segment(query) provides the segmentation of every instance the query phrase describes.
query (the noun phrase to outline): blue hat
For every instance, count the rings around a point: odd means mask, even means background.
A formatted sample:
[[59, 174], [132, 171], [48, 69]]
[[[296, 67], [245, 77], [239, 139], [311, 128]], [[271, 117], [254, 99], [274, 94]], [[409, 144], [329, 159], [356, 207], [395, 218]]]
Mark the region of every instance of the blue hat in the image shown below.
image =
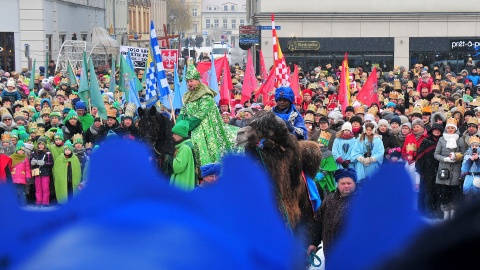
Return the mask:
[[75, 104], [75, 109], [81, 109], [86, 110], [86, 107], [85, 102], [81, 101], [77, 101]]
[[395, 103], [391, 102], [388, 102], [387, 106], [386, 107], [386, 108], [390, 107], [394, 107], [395, 108], [396, 107]]
[[281, 98], [282, 98], [289, 100], [293, 104], [295, 96], [293, 90], [288, 86], [282, 86], [278, 88], [277, 88], [275, 92], [275, 101], [277, 101]]
[[207, 164], [200, 167], [201, 172], [201, 176], [202, 178], [210, 175], [214, 175], [219, 176], [221, 173], [221, 165], [217, 163], [210, 163], [212, 164]]
[[356, 184], [357, 180], [357, 174], [354, 168], [347, 168], [345, 169], [340, 169], [336, 171], [334, 175], [335, 179], [336, 183], [337, 182], [341, 179], [347, 177], [351, 178]]

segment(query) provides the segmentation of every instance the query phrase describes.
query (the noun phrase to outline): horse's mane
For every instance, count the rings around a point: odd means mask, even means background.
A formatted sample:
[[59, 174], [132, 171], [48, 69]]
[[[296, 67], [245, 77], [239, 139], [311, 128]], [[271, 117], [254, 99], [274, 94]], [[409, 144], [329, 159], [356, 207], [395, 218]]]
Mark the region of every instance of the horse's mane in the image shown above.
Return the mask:
[[152, 107], [148, 109], [138, 108], [139, 119], [138, 123], [139, 133], [142, 138], [155, 146], [155, 150], [157, 153], [168, 154], [172, 155], [174, 151], [174, 143], [171, 130], [173, 126], [173, 122], [164, 115], [157, 111], [156, 107], [152, 106]]

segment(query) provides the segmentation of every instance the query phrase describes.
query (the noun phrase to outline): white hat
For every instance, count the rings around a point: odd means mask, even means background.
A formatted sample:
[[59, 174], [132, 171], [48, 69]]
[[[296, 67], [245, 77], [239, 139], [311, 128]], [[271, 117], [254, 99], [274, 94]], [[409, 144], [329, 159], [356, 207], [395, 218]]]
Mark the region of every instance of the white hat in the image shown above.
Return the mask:
[[364, 117], [364, 122], [368, 121], [372, 122], [375, 122], [375, 119], [373, 115], [369, 113], [367, 113]]
[[350, 122], [346, 122], [342, 125], [341, 130], [341, 131], [345, 130], [349, 130], [351, 133], [353, 129], [352, 130], [352, 126]]
[[10, 87], [15, 87], [16, 85], [15, 86], [15, 81], [13, 79], [9, 79], [7, 83], [7, 87], [12, 86]]

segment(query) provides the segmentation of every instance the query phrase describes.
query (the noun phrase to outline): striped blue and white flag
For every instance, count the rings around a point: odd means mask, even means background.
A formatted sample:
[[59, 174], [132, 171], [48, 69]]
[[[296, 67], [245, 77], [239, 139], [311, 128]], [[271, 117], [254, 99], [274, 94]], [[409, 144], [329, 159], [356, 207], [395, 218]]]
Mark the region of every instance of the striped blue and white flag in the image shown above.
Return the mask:
[[147, 108], [149, 108], [154, 105], [155, 105], [158, 100], [157, 81], [155, 74], [155, 66], [153, 60], [151, 56], [151, 52], [149, 49], [148, 59], [146, 65], [147, 65], [146, 74], [144, 75], [146, 80], [146, 90], [145, 99]]
[[155, 72], [158, 87], [157, 88], [158, 96], [163, 97], [169, 94], [170, 90], [169, 86], [164, 69], [161, 54], [153, 21], [151, 21], [150, 40], [151, 49], [152, 53], [155, 63], [156, 73]]

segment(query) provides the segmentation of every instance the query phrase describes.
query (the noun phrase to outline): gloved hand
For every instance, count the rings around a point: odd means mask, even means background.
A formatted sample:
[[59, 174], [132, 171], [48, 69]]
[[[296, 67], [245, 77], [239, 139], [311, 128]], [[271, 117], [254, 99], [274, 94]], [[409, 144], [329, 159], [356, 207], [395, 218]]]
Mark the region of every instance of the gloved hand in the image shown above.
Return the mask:
[[318, 172], [315, 177], [315, 180], [321, 180], [325, 177], [323, 173], [322, 172]]
[[449, 157], [445, 157], [443, 160], [445, 162], [452, 163], [455, 161], [453, 160]]
[[285, 121], [288, 129], [291, 133], [292, 132], [294, 131], [294, 127], [289, 121]]
[[37, 163], [37, 165], [42, 166], [46, 163], [45, 162], [44, 160], [38, 160]]
[[33, 159], [31, 161], [31, 165], [36, 165], [38, 161], [39, 160]]
[[341, 164], [343, 168], [348, 168], [350, 163], [350, 161], [348, 160], [344, 160]]

